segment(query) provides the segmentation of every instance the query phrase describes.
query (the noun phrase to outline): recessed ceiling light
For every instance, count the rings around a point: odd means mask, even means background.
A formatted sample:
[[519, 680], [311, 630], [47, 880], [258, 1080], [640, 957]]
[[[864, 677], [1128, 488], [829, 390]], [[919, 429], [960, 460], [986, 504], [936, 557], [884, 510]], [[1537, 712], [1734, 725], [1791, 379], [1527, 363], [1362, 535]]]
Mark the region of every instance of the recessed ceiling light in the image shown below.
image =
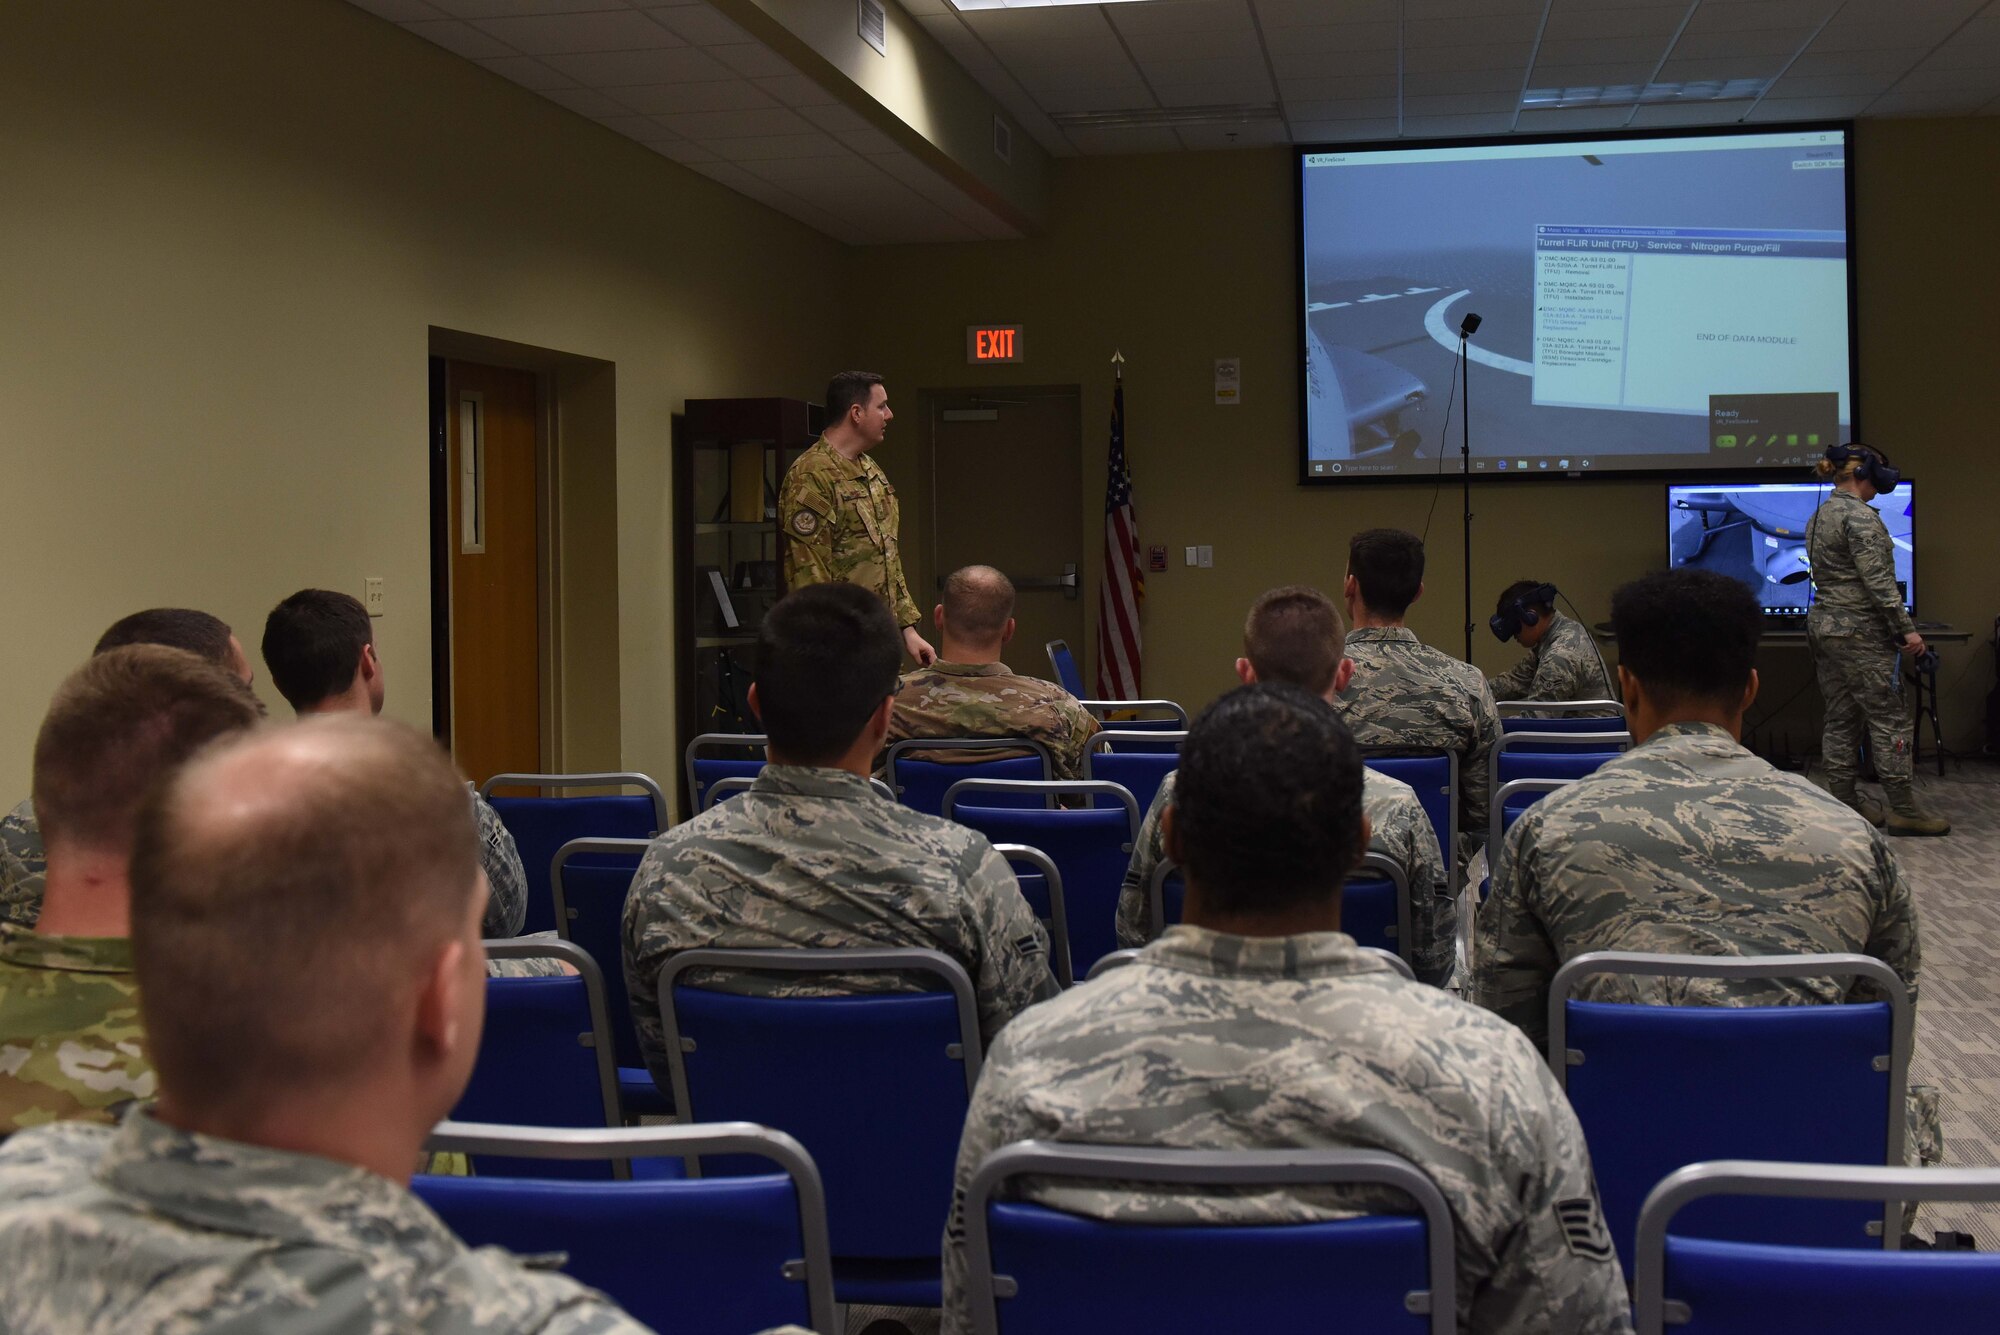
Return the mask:
[[1751, 100], [1762, 95], [1772, 81], [1767, 78], [1741, 78], [1729, 80], [1711, 80], [1549, 88], [1532, 88], [1522, 94], [1521, 105], [1524, 109], [1549, 109], [1579, 107], [1602, 107]]

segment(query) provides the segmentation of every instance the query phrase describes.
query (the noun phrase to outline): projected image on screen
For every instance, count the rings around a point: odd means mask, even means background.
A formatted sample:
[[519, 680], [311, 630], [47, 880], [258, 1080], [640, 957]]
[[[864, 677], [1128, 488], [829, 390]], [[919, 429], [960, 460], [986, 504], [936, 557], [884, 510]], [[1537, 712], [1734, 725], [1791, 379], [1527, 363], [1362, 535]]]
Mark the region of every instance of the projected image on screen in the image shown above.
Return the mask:
[[[1803, 619], [1810, 607], [1813, 592], [1806, 552], [1806, 526], [1830, 492], [1826, 484], [1783, 484], [1676, 486], [1668, 488], [1668, 536], [1670, 565], [1710, 570], [1736, 578], [1751, 588], [1768, 614]], [[1905, 478], [1896, 491], [1869, 502], [1882, 518], [1894, 548], [1895, 577], [1902, 590], [1906, 608], [1914, 608], [1914, 484]]]
[[1375, 150], [1308, 151], [1300, 153], [1305, 347], [1304, 475], [1309, 479], [1431, 474], [1460, 448], [1456, 407], [1447, 440], [1444, 419], [1462, 317], [1476, 311], [1484, 321], [1470, 342], [1473, 472], [1488, 475], [1766, 467], [1803, 463], [1849, 432], [1850, 343], [1844, 131], [1809, 131]]

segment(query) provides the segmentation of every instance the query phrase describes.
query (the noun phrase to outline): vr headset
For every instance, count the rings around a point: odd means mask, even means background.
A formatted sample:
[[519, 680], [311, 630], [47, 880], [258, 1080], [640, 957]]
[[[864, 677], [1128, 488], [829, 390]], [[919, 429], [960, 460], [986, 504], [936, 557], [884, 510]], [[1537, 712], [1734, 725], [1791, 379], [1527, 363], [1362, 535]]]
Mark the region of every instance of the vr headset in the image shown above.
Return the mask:
[[1889, 464], [1879, 451], [1871, 447], [1852, 444], [1841, 444], [1828, 447], [1826, 457], [1837, 466], [1851, 461], [1858, 461], [1854, 476], [1873, 486], [1878, 495], [1888, 495], [1896, 489], [1901, 479], [1901, 471]]
[[1544, 606], [1553, 607], [1559, 590], [1553, 584], [1543, 583], [1525, 592], [1500, 609], [1489, 621], [1489, 626], [1497, 638], [1503, 642], [1515, 639], [1525, 627], [1531, 627], [1540, 623], [1542, 615], [1539, 609]]

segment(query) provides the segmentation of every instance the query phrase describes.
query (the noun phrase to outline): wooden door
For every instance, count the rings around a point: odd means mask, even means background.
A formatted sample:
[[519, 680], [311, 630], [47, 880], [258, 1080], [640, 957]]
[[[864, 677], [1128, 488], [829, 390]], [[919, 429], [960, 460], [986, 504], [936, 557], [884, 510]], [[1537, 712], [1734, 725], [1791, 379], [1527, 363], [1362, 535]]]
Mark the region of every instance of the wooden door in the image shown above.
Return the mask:
[[539, 467], [537, 381], [533, 373], [452, 360], [446, 368], [448, 450], [446, 516], [449, 581], [451, 747], [459, 766], [477, 783], [501, 772], [543, 770], [540, 587], [541, 484]]
[[[963, 565], [986, 564], [999, 568], [1017, 584], [1017, 634], [1005, 653], [1007, 665], [1017, 673], [1055, 679], [1044, 646], [1050, 639], [1065, 639], [1080, 665], [1085, 659], [1084, 539], [1079, 488], [1083, 486], [1080, 394], [1073, 388], [926, 393], [932, 451], [932, 587], [912, 590], [923, 614], [922, 633], [935, 640], [930, 615], [939, 598], [937, 581]], [[1067, 574], [1075, 581], [1067, 587], [1057, 583]]]

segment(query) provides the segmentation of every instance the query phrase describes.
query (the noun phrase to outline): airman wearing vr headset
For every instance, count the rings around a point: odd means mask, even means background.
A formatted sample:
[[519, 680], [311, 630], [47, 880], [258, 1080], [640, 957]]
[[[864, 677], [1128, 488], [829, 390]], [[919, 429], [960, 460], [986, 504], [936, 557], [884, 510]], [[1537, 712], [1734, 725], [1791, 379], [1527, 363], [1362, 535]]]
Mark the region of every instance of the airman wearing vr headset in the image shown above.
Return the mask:
[[[1814, 596], [1806, 627], [1825, 706], [1823, 756], [1830, 791], [1892, 835], [1942, 835], [1950, 832], [1950, 822], [1920, 810], [1914, 796], [1912, 770], [1913, 721], [1897, 686], [1896, 653], [1918, 658], [1927, 648], [1909, 615], [1895, 577], [1894, 547], [1885, 524], [1868, 502], [1896, 491], [1902, 476], [1879, 448], [1851, 442], [1830, 447], [1815, 465], [1816, 477], [1833, 482], [1833, 491], [1807, 524], [1806, 545], [1814, 583]], [[1858, 754], [1865, 734], [1887, 803], [1887, 812], [1858, 793]]]
[[[1560, 702], [1615, 699], [1602, 658], [1585, 626], [1555, 609], [1558, 590], [1553, 584], [1521, 579], [1503, 590], [1488, 625], [1501, 641], [1515, 640], [1531, 652], [1511, 670], [1487, 683], [1496, 701], [1541, 701]], [[1524, 717], [1544, 717], [1561, 711], [1523, 711]]]

